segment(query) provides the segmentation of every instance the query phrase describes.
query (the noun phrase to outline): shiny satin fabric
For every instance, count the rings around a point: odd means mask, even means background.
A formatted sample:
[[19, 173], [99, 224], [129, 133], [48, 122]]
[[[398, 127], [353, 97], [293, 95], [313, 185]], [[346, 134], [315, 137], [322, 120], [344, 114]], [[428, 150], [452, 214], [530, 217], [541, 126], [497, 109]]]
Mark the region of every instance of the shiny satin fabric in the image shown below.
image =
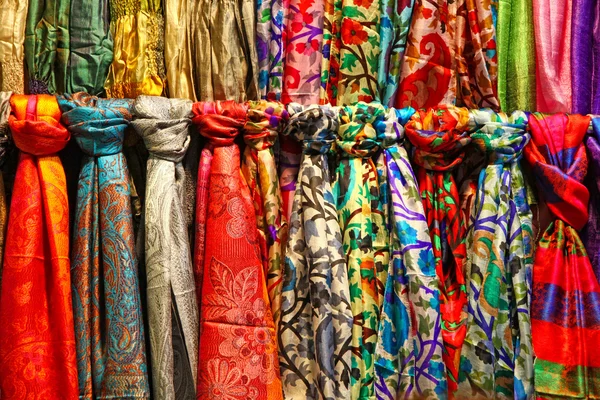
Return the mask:
[[145, 248], [148, 310], [153, 392], [154, 399], [190, 399], [195, 397], [197, 368], [199, 319], [187, 226], [185, 218], [185, 174], [182, 163], [190, 142], [189, 132], [192, 102], [188, 100], [168, 99], [162, 97], [140, 96], [135, 101], [133, 108], [136, 118], [132, 124], [145, 143], [150, 155], [147, 165], [147, 177], [144, 218], [145, 224]]
[[18, 0], [3, 0], [0, 4], [0, 91], [11, 91], [18, 94], [24, 93], [24, 81], [25, 77], [24, 66], [24, 50], [25, 30], [28, 8], [28, 1]]
[[0, 308], [0, 386], [3, 399], [45, 398], [78, 400], [78, 378], [69, 264], [69, 214], [64, 170], [57, 154], [69, 142], [69, 132], [60, 124], [61, 114], [55, 97], [46, 95], [35, 96], [13, 95], [10, 101], [12, 109], [9, 124], [15, 144], [21, 151], [12, 196], [11, 211], [6, 239]]
[[[245, 105], [231, 101], [219, 102], [200, 102], [193, 105], [194, 123], [198, 125], [200, 134], [209, 140], [205, 148], [212, 152], [208, 182], [199, 182], [199, 187], [208, 189], [206, 198], [199, 193], [197, 197], [208, 199], [200, 204], [206, 209], [197, 209], [198, 214], [205, 216], [204, 249], [202, 275], [200, 345], [197, 399], [213, 399], [226, 393], [230, 396], [279, 400], [283, 397], [277, 353], [276, 336], [269, 300], [254, 209], [249, 189], [240, 170], [240, 151], [234, 141], [245, 125], [247, 118]], [[204, 173], [199, 174], [199, 179], [207, 178]]]
[[600, 2], [592, 0], [573, 0], [572, 18], [571, 27], [572, 31], [571, 48], [571, 58], [572, 68], [571, 72], [572, 86], [572, 107], [571, 112], [581, 114], [600, 113]]
[[[11, 111], [10, 99], [13, 94], [10, 92], [0, 92], [0, 168], [4, 166], [8, 153], [9, 147], [11, 143], [8, 121]], [[8, 219], [8, 206], [6, 196], [4, 174], [0, 169], [0, 292], [2, 288], [1, 282], [2, 278], [4, 248], [5, 244]]]
[[256, 33], [258, 64], [258, 84], [260, 92], [260, 98], [275, 101], [280, 101], [283, 84], [284, 61], [286, 50], [284, 41], [285, 17], [284, 0], [259, 0], [257, 3], [257, 22]]
[[258, 64], [256, 44], [256, 8], [253, 0], [196, 0], [191, 11], [192, 50], [197, 100], [202, 101], [231, 100], [240, 102], [259, 99], [258, 76]]
[[[193, 0], [166, 0], [163, 2], [164, 8], [165, 24], [164, 47], [166, 75], [166, 89], [169, 97], [176, 98], [189, 99], [193, 101], [197, 100], [194, 82], [194, 69], [192, 49], [193, 45], [192, 40], [193, 39], [190, 22], [192, 17], [191, 11], [193, 6]], [[203, 66], [196, 65], [196, 68], [205, 68]]]
[[113, 58], [104, 87], [108, 98], [135, 98], [140, 95], [161, 95], [165, 87], [164, 44], [164, 20], [161, 0], [109, 0], [110, 16], [110, 29], [114, 44], [113, 51]]
[[100, 99], [82, 92], [59, 97], [59, 105], [63, 112], [62, 119], [84, 154], [78, 186], [71, 269], [79, 377], [79, 396], [85, 399], [150, 398], [145, 340], [131, 207], [130, 201], [129, 174], [125, 158], [122, 152], [124, 132], [132, 118], [132, 99]]
[[297, 190], [295, 191], [289, 224], [290, 228], [286, 250], [281, 315], [278, 332], [279, 357], [284, 394], [287, 400], [322, 399], [350, 399], [351, 347], [353, 316], [351, 308], [348, 276], [342, 246], [342, 238], [332, 191], [330, 162], [328, 158], [335, 143], [335, 134], [339, 126], [339, 110], [330, 106], [304, 106], [293, 102], [287, 108], [291, 118], [282, 134], [301, 143], [303, 149]]
[[572, 12], [573, 0], [567, 0], [556, 2], [551, 2], [544, 0], [533, 0], [533, 16], [535, 39], [536, 63], [536, 106], [535, 111], [545, 113], [571, 112], [572, 104], [571, 64]]
[[534, 0], [499, 0], [498, 5], [497, 39], [498, 65], [498, 93], [501, 109], [505, 112], [511, 112], [515, 110], [531, 111], [536, 109], [536, 55], [532, 4]]

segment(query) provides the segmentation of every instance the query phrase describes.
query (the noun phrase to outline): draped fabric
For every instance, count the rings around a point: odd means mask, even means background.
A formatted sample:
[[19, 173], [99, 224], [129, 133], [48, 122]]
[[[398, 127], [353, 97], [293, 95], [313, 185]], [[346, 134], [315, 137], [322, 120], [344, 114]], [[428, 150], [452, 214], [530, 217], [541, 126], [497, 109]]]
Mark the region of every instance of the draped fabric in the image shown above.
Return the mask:
[[280, 135], [279, 139], [280, 143], [278, 168], [279, 174], [279, 182], [285, 218], [289, 221], [292, 212], [293, 200], [297, 184], [298, 175], [301, 159], [302, 149], [299, 143], [289, 136], [284, 136]]
[[132, 100], [102, 99], [83, 93], [59, 97], [59, 104], [63, 112], [62, 119], [84, 154], [79, 179], [76, 208], [71, 270], [79, 379], [79, 396], [86, 399], [137, 398], [149, 398], [150, 394], [146, 358], [145, 339], [138, 278], [138, 265], [135, 253], [135, 244], [129, 196], [129, 174], [122, 150], [124, 133], [132, 117], [131, 112]]
[[244, 139], [246, 146], [243, 156], [242, 173], [248, 185], [253, 202], [259, 235], [259, 239], [271, 308], [276, 328], [278, 323], [281, 304], [282, 266], [284, 254], [283, 247], [287, 241], [287, 220], [284, 213], [276, 162], [273, 150], [273, 146], [277, 140], [279, 134], [288, 118], [288, 114], [283, 104], [274, 102], [260, 101], [249, 101], [248, 106], [247, 120], [244, 129]]
[[444, 343], [444, 361], [447, 375], [449, 395], [451, 399], [457, 390], [460, 355], [466, 332], [466, 307], [467, 303], [465, 274], [466, 250], [466, 222], [459, 201], [458, 188], [453, 175], [453, 170], [461, 163], [465, 156], [465, 146], [471, 142], [469, 131], [472, 127], [467, 109], [441, 105], [438, 109], [421, 110], [414, 114], [404, 128], [406, 135], [414, 147], [413, 160], [416, 169], [418, 185], [420, 191], [432, 241], [436, 272], [440, 287], [440, 309], [442, 321], [442, 335]]
[[535, 38], [536, 66], [536, 111], [546, 113], [570, 112], [572, 106], [571, 61], [571, 33], [573, 0], [567, 0], [559, 2], [548, 2], [544, 0], [532, 0]]
[[585, 145], [586, 145], [589, 162], [589, 171], [585, 183], [590, 193], [589, 213], [588, 222], [585, 229], [582, 233], [582, 239], [591, 262], [597, 279], [600, 281], [600, 118], [594, 118], [592, 121], [592, 132], [586, 138]]
[[24, 93], [24, 50], [25, 30], [28, 8], [28, 1], [16, 0], [5, 0], [0, 3], [0, 91], [11, 91], [17, 93]]
[[321, 70], [320, 74], [321, 78], [320, 104], [336, 104], [338, 91], [337, 87], [339, 79], [341, 39], [340, 37], [341, 25], [341, 2], [332, 0], [324, 0], [323, 30], [322, 55]]
[[[5, 161], [7, 157], [8, 149], [11, 141], [10, 141], [8, 121], [11, 111], [10, 99], [12, 94], [11, 92], [0, 92], [0, 168], [4, 166]], [[2, 278], [3, 262], [4, 248], [6, 236], [6, 231], [8, 219], [8, 210], [5, 189], [5, 184], [3, 172], [0, 169], [0, 291], [2, 287], [1, 282]]]
[[192, 50], [191, 12], [193, 5], [192, 0], [164, 0], [165, 29], [164, 48], [165, 58], [166, 80], [166, 87], [169, 97], [196, 100], [196, 95], [194, 81], [194, 68]]
[[536, 55], [532, 4], [533, 0], [498, 0], [498, 9], [497, 38], [498, 66], [498, 95], [501, 109], [506, 112], [511, 112], [515, 110], [534, 110], [536, 106], [536, 83], [535, 79], [536, 69]]
[[442, 356], [443, 346], [441, 331], [439, 282], [435, 272], [435, 262], [430, 235], [416, 179], [406, 151], [403, 146], [404, 134], [403, 126], [415, 112], [411, 107], [401, 110], [389, 109], [378, 119], [374, 125], [383, 150], [378, 163], [383, 165], [387, 179], [387, 199], [390, 230], [390, 259], [378, 334], [378, 339], [375, 355], [375, 367], [376, 373], [375, 390], [378, 399], [392, 400], [410, 398], [442, 398], [446, 396], [447, 384]]
[[600, 113], [600, 3], [592, 0], [574, 0], [573, 3], [571, 27], [572, 31], [570, 55], [572, 64], [571, 75], [572, 86], [571, 90], [572, 96], [572, 112], [581, 114]]
[[197, 370], [199, 320], [191, 253], [185, 216], [185, 174], [182, 161], [190, 142], [189, 132], [192, 102], [188, 100], [168, 99], [161, 97], [140, 96], [136, 100], [133, 108], [136, 118], [132, 124], [142, 138], [150, 154], [147, 164], [147, 180], [144, 218], [145, 226], [145, 247], [147, 292], [153, 395], [155, 399], [190, 399], [195, 397]]
[[259, 0], [257, 3], [257, 22], [256, 33], [258, 64], [258, 83], [261, 99], [276, 100], [280, 100], [283, 85], [284, 57], [285, 48], [284, 40], [285, 18], [284, 0]]
[[78, 399], [76, 351], [69, 271], [69, 214], [64, 171], [57, 153], [69, 142], [69, 133], [60, 123], [61, 114], [55, 98], [47, 95], [33, 96], [13, 95], [10, 101], [12, 112], [9, 123], [15, 145], [21, 150], [13, 192], [6, 242], [0, 307], [0, 388], [3, 399], [47, 398], [60, 399]]
[[248, 100], [258, 100], [259, 96], [258, 81], [258, 64], [256, 44], [256, 8], [254, 0], [199, 0], [193, 2], [191, 13], [193, 65], [197, 66], [194, 70], [194, 79], [197, 99], [201, 101], [230, 100], [241, 102]]
[[370, 105], [361, 102], [354, 106], [347, 106], [340, 109], [340, 124], [337, 141], [338, 153], [338, 163], [332, 188], [341, 229], [343, 250], [347, 264], [351, 306], [354, 319], [351, 348], [352, 350], [351, 399], [371, 398], [374, 394], [374, 361], [380, 310], [382, 305], [389, 260], [389, 239], [382, 199], [382, 191], [376, 166], [372, 158], [380, 148], [377, 139], [377, 133], [373, 125], [386, 111], [380, 104]]
[[327, 0], [286, 0], [286, 19], [284, 43], [285, 47], [285, 58], [282, 99], [283, 103], [297, 102], [304, 105], [319, 104], [321, 79], [328, 79], [321, 73], [321, 66], [324, 59], [328, 56], [329, 50], [327, 40], [331, 41], [331, 37], [323, 37], [325, 11], [324, 7], [331, 2]]
[[109, 0], [110, 16], [110, 31], [114, 41], [113, 58], [104, 87], [108, 98], [134, 98], [142, 94], [151, 95], [159, 95], [163, 92], [165, 84], [164, 45], [164, 20], [161, 0]]
[[587, 223], [589, 192], [582, 182], [587, 172], [588, 161], [583, 141], [590, 122], [588, 116], [558, 114], [551, 116], [536, 113], [529, 120], [532, 141], [525, 149], [526, 157], [532, 167], [538, 186], [549, 209], [555, 219], [544, 232], [536, 250], [533, 271], [534, 280], [532, 304], [532, 325], [533, 349], [536, 356], [535, 367], [535, 388], [537, 395], [546, 398], [594, 398], [600, 396], [598, 377], [597, 339], [600, 334], [597, 321], [600, 311], [596, 299], [600, 293], [600, 286], [595, 276], [585, 249], [577, 231]]
[[523, 112], [517, 111], [510, 115], [485, 109], [470, 111], [479, 128], [471, 136], [473, 145], [486, 155], [489, 164], [480, 172], [476, 196], [470, 216], [467, 244], [468, 256], [466, 266], [468, 305], [467, 332], [461, 355], [461, 366], [459, 392], [464, 398], [505, 398], [528, 399], [533, 396], [533, 359], [531, 337], [530, 308], [531, 278], [533, 259], [532, 215], [528, 202], [527, 187], [521, 167], [522, 153], [530, 138], [527, 132], [527, 117]]
[[351, 347], [353, 316], [351, 308], [348, 275], [342, 247], [342, 239], [332, 192], [330, 163], [328, 157], [335, 143], [335, 135], [339, 126], [338, 110], [327, 105], [306, 107], [293, 102], [287, 108], [290, 115], [290, 120], [283, 134], [302, 143], [303, 149], [297, 189], [294, 196], [292, 212], [289, 222], [289, 239], [287, 243], [282, 298], [281, 315], [278, 332], [280, 365], [285, 398], [289, 400], [320, 399], [350, 399], [351, 359]]
[[[269, 302], [261, 254], [259, 236], [250, 192], [240, 170], [240, 156], [239, 149], [234, 140], [246, 123], [246, 107], [232, 101], [195, 103], [193, 107], [194, 121], [198, 126], [200, 132], [208, 141], [206, 149], [212, 152], [208, 185], [202, 182], [198, 185], [208, 188], [208, 202], [201, 203], [207, 208], [196, 212], [206, 216], [204, 239], [203, 271], [202, 276], [200, 345], [197, 399], [211, 399], [217, 397], [276, 399], [283, 399], [277, 352], [275, 328]], [[199, 174], [199, 179], [206, 176]]]

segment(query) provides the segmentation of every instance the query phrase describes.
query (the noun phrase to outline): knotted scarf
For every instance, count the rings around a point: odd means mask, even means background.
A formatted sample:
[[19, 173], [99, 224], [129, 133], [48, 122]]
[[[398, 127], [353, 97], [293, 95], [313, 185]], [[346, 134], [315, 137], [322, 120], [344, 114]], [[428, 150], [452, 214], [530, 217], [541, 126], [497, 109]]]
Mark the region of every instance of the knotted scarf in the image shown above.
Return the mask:
[[204, 202], [207, 210], [198, 210], [199, 214], [206, 215], [204, 261], [202, 280], [198, 399], [211, 399], [225, 395], [245, 398], [282, 399], [283, 395], [278, 364], [275, 329], [270, 307], [260, 248], [259, 235], [249, 190], [240, 170], [240, 152], [234, 141], [246, 123], [246, 107], [232, 101], [219, 102], [202, 102], [193, 104], [194, 122], [198, 125], [200, 133], [208, 140], [207, 149], [213, 153], [208, 184], [199, 182], [199, 187], [208, 187], [208, 202]]
[[168, 99], [161, 97], [140, 96], [136, 99], [133, 109], [137, 119], [132, 124], [142, 138], [149, 152], [147, 166], [146, 197], [144, 218], [145, 224], [145, 249], [148, 310], [153, 392], [155, 399], [190, 399], [195, 397], [198, 349], [198, 334], [199, 324], [191, 253], [185, 216], [185, 174], [182, 161], [190, 142], [189, 132], [192, 102], [188, 100]]
[[441, 105], [438, 109], [421, 110], [414, 114], [405, 127], [406, 135], [414, 147], [413, 160], [416, 167], [417, 178], [431, 237], [435, 259], [435, 265], [440, 287], [440, 310], [442, 318], [442, 335], [444, 342], [444, 361], [447, 373], [449, 397], [452, 398], [457, 388], [460, 354], [466, 331], [466, 306], [467, 302], [464, 270], [466, 259], [466, 222], [459, 201], [458, 188], [453, 175], [453, 170], [461, 163], [465, 156], [465, 146], [470, 143], [469, 129], [472, 129], [467, 109]]
[[589, 116], [559, 114], [548, 116], [536, 113], [529, 119], [532, 141], [525, 149], [525, 154], [532, 168], [542, 195], [555, 219], [544, 232], [536, 250], [533, 275], [532, 322], [533, 349], [536, 356], [535, 367], [535, 390], [538, 396], [546, 398], [595, 398], [600, 396], [600, 383], [597, 378], [600, 365], [598, 348], [600, 306], [597, 299], [600, 294], [600, 286], [594, 273], [586, 251], [577, 231], [587, 223], [589, 192], [582, 182], [587, 172], [588, 161], [583, 141], [590, 122]]
[[382, 191], [376, 166], [372, 158], [380, 149], [373, 123], [386, 112], [384, 107], [375, 103], [371, 105], [362, 102], [354, 106], [347, 106], [340, 109], [340, 125], [337, 139], [338, 155], [339, 159], [332, 188], [342, 235], [343, 252], [346, 258], [350, 288], [350, 298], [354, 322], [352, 330], [352, 360], [351, 399], [368, 398], [374, 395], [374, 353], [379, 322], [380, 307], [382, 307], [389, 260], [389, 240], [384, 207], [381, 200]]
[[247, 119], [244, 129], [244, 139], [246, 146], [243, 156], [242, 173], [248, 185], [254, 206], [260, 241], [271, 308], [276, 328], [278, 322], [281, 303], [282, 267], [283, 257], [283, 246], [287, 241], [287, 222], [284, 213], [275, 157], [272, 147], [275, 143], [288, 117], [286, 109], [281, 103], [262, 101], [250, 101], [248, 105]]
[[465, 398], [501, 398], [528, 399], [533, 396], [533, 362], [530, 315], [531, 272], [533, 260], [532, 215], [528, 202], [527, 188], [521, 167], [522, 153], [530, 138], [527, 132], [527, 116], [521, 111], [508, 115], [486, 109], [470, 111], [479, 128], [471, 135], [473, 145], [487, 156], [488, 164], [480, 173], [467, 237], [467, 261], [466, 268], [468, 304], [467, 332], [461, 355], [461, 364], [459, 394]]
[[435, 270], [435, 260], [429, 230], [415, 176], [406, 151], [402, 145], [404, 140], [404, 130], [403, 126], [415, 112], [412, 108], [397, 110], [390, 108], [373, 124], [383, 149], [378, 162], [385, 171], [384, 175], [387, 179], [386, 191], [390, 229], [390, 260], [378, 333], [378, 339], [375, 355], [375, 365], [376, 375], [375, 388], [378, 399], [391, 400], [409, 398], [433, 398], [446, 396], [447, 384], [442, 356], [443, 344], [441, 330], [439, 282]]
[[[10, 142], [8, 121], [11, 111], [10, 99], [12, 94], [11, 92], [0, 92], [0, 168], [3, 167], [7, 155]], [[1, 284], [2, 277], [4, 248], [6, 236], [6, 231], [8, 219], [8, 210], [3, 172], [0, 169], [0, 291], [2, 287]]]
[[166, 88], [170, 98], [176, 98], [189, 99], [193, 101], [197, 100], [194, 83], [194, 70], [192, 48], [192, 38], [190, 20], [193, 1], [188, 0], [167, 0], [163, 1], [164, 7], [165, 27], [164, 46], [166, 77]]
[[79, 378], [79, 398], [92, 399], [133, 398], [150, 398], [150, 391], [147, 370], [144, 330], [138, 276], [138, 269], [129, 194], [129, 174], [122, 150], [124, 133], [132, 117], [131, 112], [132, 100], [102, 99], [83, 93], [59, 97], [59, 104], [63, 112], [62, 119], [84, 154], [78, 185], [75, 232], [73, 242], [71, 270]]
[[572, 18], [571, 25], [572, 32], [571, 43], [571, 59], [572, 67], [571, 71], [572, 89], [572, 112], [581, 114], [600, 113], [600, 2], [592, 0], [573, 0]]
[[342, 240], [331, 185], [331, 172], [328, 156], [334, 143], [339, 124], [338, 110], [329, 106], [307, 106], [294, 103], [288, 105], [290, 120], [283, 133], [303, 143], [303, 151], [297, 189], [294, 196], [286, 253], [279, 334], [279, 350], [282, 379], [286, 400], [320, 399], [334, 400], [350, 398], [352, 315], [348, 277], [342, 246]]
[[13, 95], [10, 101], [12, 109], [9, 124], [15, 144], [21, 151], [13, 191], [4, 258], [0, 306], [0, 389], [3, 399], [78, 399], [76, 350], [69, 270], [69, 215], [65, 175], [57, 152], [64, 148], [69, 140], [69, 133], [60, 123], [61, 114], [55, 97], [46, 95], [35, 96]]
[[592, 131], [586, 139], [586, 145], [590, 166], [586, 180], [586, 185], [590, 193], [589, 213], [588, 222], [582, 234], [582, 238], [597, 279], [600, 280], [600, 118], [597, 117], [592, 120]]
[[283, 39], [284, 27], [284, 13], [283, 0], [261, 0], [257, 2], [257, 20], [256, 35], [258, 58], [258, 83], [261, 99], [280, 100], [283, 83], [283, 65], [285, 49]]
[[0, 7], [0, 90], [5, 91], [12, 91], [16, 93], [24, 93], [24, 80], [25, 76], [24, 67], [24, 51], [25, 29], [26, 21], [28, 10], [28, 1], [18, 0], [8, 0], [3, 2], [2, 7]]

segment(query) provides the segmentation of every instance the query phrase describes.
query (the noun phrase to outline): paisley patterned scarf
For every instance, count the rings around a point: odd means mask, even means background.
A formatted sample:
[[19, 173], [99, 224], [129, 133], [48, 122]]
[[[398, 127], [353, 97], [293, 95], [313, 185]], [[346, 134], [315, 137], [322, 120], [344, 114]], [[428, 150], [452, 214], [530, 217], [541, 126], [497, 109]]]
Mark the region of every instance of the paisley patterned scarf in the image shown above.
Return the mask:
[[417, 178], [433, 246], [436, 273], [439, 279], [440, 291], [440, 309], [442, 320], [442, 335], [444, 342], [444, 361], [447, 373], [449, 397], [453, 398], [458, 382], [458, 372], [461, 350], [466, 332], [466, 307], [467, 303], [465, 274], [466, 250], [466, 222], [459, 201], [458, 187], [453, 176], [453, 170], [461, 163], [465, 156], [465, 146], [470, 143], [469, 131], [472, 127], [467, 109], [441, 105], [438, 109], [421, 110], [414, 114], [406, 125], [406, 135], [414, 147], [413, 161], [416, 166]]
[[259, 0], [257, 6], [257, 21], [256, 34], [259, 72], [258, 83], [261, 99], [280, 100], [283, 83], [283, 66], [285, 47], [284, 49], [283, 35], [285, 27], [284, 22], [284, 0]]
[[530, 138], [527, 132], [527, 116], [522, 112], [515, 112], [511, 115], [497, 114], [488, 109], [470, 111], [479, 128], [471, 136], [473, 144], [488, 157], [488, 166], [480, 172], [476, 198], [473, 206], [467, 239], [468, 258], [466, 268], [468, 304], [467, 332], [461, 355], [461, 364], [459, 394], [465, 398], [503, 398], [528, 399], [533, 396], [533, 359], [531, 337], [530, 309], [531, 277], [533, 260], [532, 215], [528, 202], [527, 187], [520, 164], [523, 150]]
[[600, 310], [597, 299], [600, 294], [600, 286], [594, 273], [586, 251], [577, 231], [587, 223], [589, 192], [582, 182], [587, 172], [588, 161], [583, 141], [590, 122], [588, 116], [558, 114], [551, 116], [535, 113], [529, 121], [533, 141], [525, 148], [525, 154], [537, 179], [538, 186], [548, 207], [555, 219], [544, 232], [536, 250], [533, 275], [532, 324], [533, 349], [537, 358], [535, 362], [535, 388], [537, 395], [546, 398], [594, 398], [600, 396], [597, 370], [600, 366], [597, 339], [600, 334], [597, 320]]
[[0, 91], [11, 91], [20, 94], [24, 93], [24, 51], [25, 29], [26, 21], [28, 10], [28, 1], [18, 0], [5, 0], [1, 3], [0, 12]]
[[351, 357], [351, 343], [353, 316], [351, 309], [349, 285], [341, 237], [330, 180], [331, 174], [328, 157], [335, 140], [335, 133], [339, 127], [338, 110], [329, 106], [310, 106], [306, 107], [293, 103], [288, 106], [290, 120], [283, 133], [303, 143], [303, 152], [298, 185], [294, 198], [286, 253], [279, 334], [279, 350], [281, 371], [285, 398], [289, 400], [348, 399], [350, 395]]
[[147, 370], [144, 330], [138, 278], [138, 271], [129, 193], [129, 174], [122, 150], [124, 132], [131, 119], [132, 100], [102, 99], [82, 93], [59, 97], [59, 104], [63, 112], [62, 119], [84, 154], [79, 180], [75, 218], [76, 222], [71, 267], [77, 348], [80, 398], [90, 399], [133, 398], [150, 398], [150, 391]]
[[376, 381], [375, 388], [378, 399], [390, 400], [412, 398], [442, 398], [446, 396], [447, 384], [442, 356], [443, 344], [441, 330], [439, 282], [435, 270], [435, 260], [429, 230], [417, 184], [407, 153], [402, 144], [404, 137], [403, 126], [415, 112], [411, 107], [401, 110], [390, 109], [373, 124], [384, 151], [379, 157], [378, 168], [384, 168], [384, 175], [387, 179], [387, 203], [389, 207], [391, 261], [389, 266], [375, 356]]
[[21, 151], [13, 191], [4, 258], [0, 304], [0, 387], [3, 399], [46, 398], [78, 399], [77, 363], [69, 269], [69, 215], [65, 176], [61, 162], [56, 153], [65, 147], [69, 139], [69, 133], [60, 123], [61, 114], [55, 97], [46, 95], [35, 96], [13, 95], [10, 101], [12, 109], [9, 124], [15, 144]]

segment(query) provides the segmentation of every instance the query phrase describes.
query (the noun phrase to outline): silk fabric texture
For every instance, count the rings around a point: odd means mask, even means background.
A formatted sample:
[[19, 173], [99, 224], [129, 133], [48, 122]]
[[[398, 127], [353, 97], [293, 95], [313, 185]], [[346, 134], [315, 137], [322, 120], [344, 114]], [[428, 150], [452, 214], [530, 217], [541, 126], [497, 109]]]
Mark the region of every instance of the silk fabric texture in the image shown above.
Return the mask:
[[145, 339], [133, 225], [130, 200], [129, 175], [125, 158], [122, 152], [124, 132], [132, 118], [132, 100], [102, 99], [81, 92], [71, 96], [67, 95], [59, 98], [59, 104], [63, 112], [62, 119], [84, 154], [78, 184], [75, 233], [73, 243], [71, 271], [76, 332], [80, 398], [149, 398], [150, 394], [147, 366]]
[[504, 398], [527, 399], [533, 396], [533, 360], [530, 313], [533, 254], [532, 215], [528, 202], [527, 187], [521, 165], [522, 153], [530, 138], [527, 132], [527, 115], [518, 111], [510, 115], [484, 110], [471, 110], [471, 115], [478, 127], [471, 135], [473, 145], [487, 157], [488, 163], [479, 174], [476, 197], [471, 210], [467, 240], [468, 256], [466, 266], [468, 305], [467, 332], [461, 355], [459, 394], [467, 398]]
[[544, 200], [555, 219], [545, 230], [536, 250], [534, 265], [534, 280], [532, 304], [532, 326], [533, 348], [536, 355], [535, 368], [535, 389], [537, 395], [546, 398], [591, 398], [600, 396], [596, 371], [598, 367], [597, 344], [599, 330], [596, 318], [600, 311], [596, 301], [600, 288], [578, 231], [587, 223], [589, 192], [582, 182], [587, 172], [588, 162], [583, 140], [590, 123], [589, 116], [557, 114], [551, 116], [535, 113], [530, 120], [532, 142], [525, 150], [525, 154], [532, 168]]
[[286, 399], [350, 399], [351, 349], [353, 316], [351, 308], [348, 275], [342, 247], [342, 238], [331, 186], [331, 178], [333, 174], [328, 157], [335, 142], [335, 135], [339, 126], [338, 110], [328, 105], [320, 106], [314, 105], [305, 107], [297, 103], [291, 103], [287, 108], [291, 118], [282, 134], [302, 143], [303, 150], [298, 181], [289, 222], [289, 239], [287, 243], [282, 296], [281, 315], [278, 333], [279, 353], [283, 388]]
[[[248, 187], [240, 171], [240, 156], [239, 149], [234, 140], [246, 123], [246, 106], [231, 101], [194, 103], [194, 121], [202, 135], [208, 140], [207, 148], [212, 154], [210, 165], [209, 182], [199, 182], [198, 188], [208, 188], [203, 194], [208, 196], [199, 203], [207, 209], [198, 209], [197, 213], [206, 216], [204, 239], [203, 272], [202, 277], [200, 346], [197, 399], [209, 399], [224, 395], [243, 398], [282, 399], [283, 395], [278, 362], [275, 329], [268, 296], [254, 209]], [[199, 173], [199, 178], [205, 179], [206, 175]]]
[[9, 124], [16, 146], [21, 150], [13, 192], [4, 259], [0, 307], [0, 388], [4, 399], [39, 398], [78, 399], [76, 347], [69, 267], [69, 212], [64, 171], [57, 153], [69, 142], [69, 133], [60, 123], [61, 114], [55, 97], [46, 95], [36, 96], [13, 95], [10, 101], [12, 109]]
[[24, 51], [25, 29], [28, 7], [28, 1], [14, 0], [4, 0], [0, 5], [0, 90], [5, 91], [10, 91], [20, 94], [24, 93]]
[[571, 28], [571, 61], [572, 105], [571, 112], [582, 114], [600, 114], [600, 3], [592, 0], [573, 0]]
[[147, 296], [152, 373], [154, 399], [187, 399], [195, 397], [197, 371], [199, 319], [188, 231], [184, 212], [186, 208], [185, 193], [185, 173], [182, 163], [190, 142], [189, 129], [191, 122], [192, 102], [188, 100], [168, 99], [162, 97], [140, 96], [136, 100], [133, 108], [136, 118], [132, 125], [143, 139], [149, 154], [144, 214]]
[[190, 14], [193, 6], [193, 0], [167, 0], [163, 2], [164, 7], [165, 25], [164, 46], [166, 77], [166, 87], [169, 97], [176, 98], [189, 99], [193, 101], [197, 100], [196, 89], [194, 83], [194, 68], [192, 50], [192, 33], [191, 23], [192, 15]]

